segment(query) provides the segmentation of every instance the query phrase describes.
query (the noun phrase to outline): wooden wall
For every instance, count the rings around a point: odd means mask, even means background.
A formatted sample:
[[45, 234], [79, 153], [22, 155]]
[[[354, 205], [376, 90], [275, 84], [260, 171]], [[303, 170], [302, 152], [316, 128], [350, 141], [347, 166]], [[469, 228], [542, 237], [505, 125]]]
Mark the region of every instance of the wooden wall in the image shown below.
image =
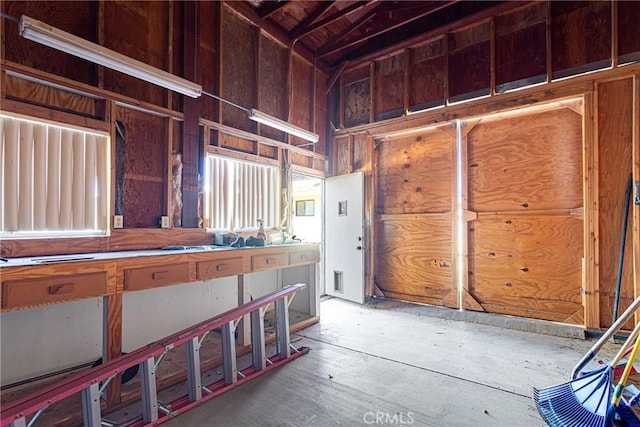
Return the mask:
[[[2, 72], [2, 108], [81, 126], [96, 127], [110, 132], [115, 146], [115, 121], [122, 123], [126, 136], [123, 151], [113, 150], [113, 165], [122, 165], [124, 230], [111, 230], [111, 236], [103, 239], [70, 239], [78, 245], [70, 246], [68, 239], [56, 240], [46, 249], [36, 242], [5, 240], [1, 243], [1, 255], [8, 256], [102, 250], [145, 247], [145, 239], [128, 241], [136, 229], [145, 234], [149, 247], [156, 247], [188, 237], [190, 243], [210, 241], [203, 229], [183, 234], [175, 221], [173, 230], [158, 230], [160, 216], [172, 214], [171, 182], [172, 152], [182, 153], [183, 208], [181, 222], [183, 227], [198, 227], [198, 201], [203, 169], [204, 141], [230, 150], [278, 160], [283, 149], [306, 142], [249, 120], [245, 111], [204, 95], [195, 101], [139, 79], [99, 66], [20, 37], [16, 22], [3, 20], [3, 71], [12, 70], [12, 75]], [[326, 74], [298, 51], [294, 52], [289, 42], [263, 31], [249, 8], [238, 11], [236, 2], [190, 2], [66, 1], [46, 2], [2, 1], [2, 12], [12, 16], [27, 15], [155, 67], [200, 83], [205, 91], [220, 96], [245, 108], [255, 108], [321, 134], [321, 143], [299, 149], [292, 161], [318, 174], [324, 174], [327, 127]], [[211, 131], [205, 138], [202, 120], [229, 128], [232, 132]]]
[[[611, 325], [620, 250], [625, 186], [640, 142], [633, 132], [640, 94], [636, 85], [640, 70], [640, 38], [631, 31], [630, 17], [639, 14], [638, 2], [538, 2], [515, 6], [499, 14], [438, 33], [433, 30], [412, 45], [386, 49], [377, 56], [350, 63], [343, 72], [329, 102], [338, 114], [329, 116], [337, 127], [332, 146], [332, 172], [337, 175], [360, 170], [355, 157], [356, 135], [375, 140], [361, 157], [372, 159], [375, 190], [365, 195], [374, 224], [367, 231], [371, 240], [368, 256], [374, 266], [368, 294], [454, 307], [459, 305], [451, 293], [462, 282], [464, 308], [579, 324], [595, 329]], [[452, 244], [456, 229], [452, 219], [455, 209], [450, 200], [457, 191], [451, 174], [455, 140], [449, 125], [459, 119], [468, 122], [463, 131], [463, 216], [465, 248], [460, 254]], [[640, 284], [631, 249], [640, 239], [629, 222], [618, 314], [640, 293]], [[463, 263], [464, 276], [456, 278], [457, 263]]]

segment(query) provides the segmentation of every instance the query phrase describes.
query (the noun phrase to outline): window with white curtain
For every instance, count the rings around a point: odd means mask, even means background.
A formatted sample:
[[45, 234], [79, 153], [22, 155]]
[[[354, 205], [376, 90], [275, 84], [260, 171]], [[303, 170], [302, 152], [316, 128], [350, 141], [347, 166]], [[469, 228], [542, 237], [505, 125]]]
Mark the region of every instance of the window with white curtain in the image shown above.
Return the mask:
[[258, 220], [263, 220], [265, 229], [277, 226], [279, 193], [279, 171], [277, 167], [241, 161], [209, 155], [206, 162], [207, 203], [205, 216], [208, 220], [208, 228], [223, 230], [251, 229], [258, 227]]
[[94, 235], [107, 234], [109, 211], [109, 139], [108, 135], [89, 130], [73, 129], [19, 116], [7, 115], [3, 112], [0, 116], [0, 192], [0, 236], [7, 238]]

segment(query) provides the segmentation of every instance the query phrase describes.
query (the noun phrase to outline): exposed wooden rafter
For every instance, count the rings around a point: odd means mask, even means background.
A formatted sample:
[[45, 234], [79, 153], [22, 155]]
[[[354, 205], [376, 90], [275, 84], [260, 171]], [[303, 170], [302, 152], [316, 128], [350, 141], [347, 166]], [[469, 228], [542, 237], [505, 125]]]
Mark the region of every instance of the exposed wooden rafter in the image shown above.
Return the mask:
[[258, 9], [258, 14], [261, 19], [264, 19], [281, 9], [289, 3], [289, 0], [280, 0], [276, 1], [272, 1], [266, 2]]
[[[340, 40], [344, 38], [342, 34], [332, 40], [327, 44], [318, 49], [318, 56], [321, 57], [329, 55], [344, 49], [361, 43], [414, 21], [434, 13], [447, 7], [457, 2], [456, 0], [450, 1], [442, 1], [432, 2], [428, 6], [411, 9], [406, 9], [402, 10], [403, 18], [394, 23], [385, 22], [385, 20], [381, 21], [377, 28], [373, 28], [365, 34], [348, 40], [340, 44]], [[377, 13], [381, 10], [377, 8], [373, 12]], [[370, 20], [372, 16], [368, 16], [366, 21]]]
[[326, 18], [319, 21], [304, 28], [292, 31], [290, 35], [291, 40], [303, 37], [334, 22], [339, 19], [378, 2], [380, 0], [370, 0], [368, 1], [359, 1], [337, 12], [332, 14]]
[[290, 35], [290, 39], [295, 39], [292, 35], [298, 32], [304, 31], [308, 27], [313, 24], [329, 10], [334, 4], [335, 0], [330, 0], [321, 3], [318, 7], [314, 10], [303, 20], [295, 27], [291, 30]]

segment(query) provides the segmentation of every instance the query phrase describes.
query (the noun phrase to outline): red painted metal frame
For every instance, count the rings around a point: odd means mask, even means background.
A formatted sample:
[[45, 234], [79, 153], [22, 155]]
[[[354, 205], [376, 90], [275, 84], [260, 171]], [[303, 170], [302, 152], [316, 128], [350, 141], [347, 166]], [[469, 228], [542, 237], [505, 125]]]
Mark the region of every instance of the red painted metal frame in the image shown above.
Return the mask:
[[[93, 385], [109, 378], [153, 357], [159, 356], [166, 351], [183, 344], [193, 338], [220, 327], [253, 311], [281, 299], [294, 294], [306, 285], [302, 284], [296, 284], [255, 300], [197, 324], [101, 365], [78, 374], [45, 388], [26, 397], [3, 407], [0, 416], [0, 426], [4, 427], [10, 423], [75, 394]], [[236, 384], [242, 384], [247, 380], [308, 352], [307, 348], [295, 353], [289, 358], [276, 361], [265, 369], [238, 380]], [[188, 404], [189, 408], [221, 393], [215, 393], [205, 396], [199, 401]], [[231, 388], [236, 385], [224, 386], [224, 391]]]

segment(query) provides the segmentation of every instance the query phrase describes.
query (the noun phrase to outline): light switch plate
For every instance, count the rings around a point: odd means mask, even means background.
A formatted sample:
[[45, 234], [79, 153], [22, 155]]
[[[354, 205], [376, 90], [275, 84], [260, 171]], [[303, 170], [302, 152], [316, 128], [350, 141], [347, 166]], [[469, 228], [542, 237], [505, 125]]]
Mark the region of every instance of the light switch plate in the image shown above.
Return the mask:
[[121, 215], [114, 215], [113, 222], [113, 228], [115, 229], [119, 229], [123, 228], [123, 216]]
[[169, 228], [169, 217], [167, 216], [161, 216], [161, 228]]

